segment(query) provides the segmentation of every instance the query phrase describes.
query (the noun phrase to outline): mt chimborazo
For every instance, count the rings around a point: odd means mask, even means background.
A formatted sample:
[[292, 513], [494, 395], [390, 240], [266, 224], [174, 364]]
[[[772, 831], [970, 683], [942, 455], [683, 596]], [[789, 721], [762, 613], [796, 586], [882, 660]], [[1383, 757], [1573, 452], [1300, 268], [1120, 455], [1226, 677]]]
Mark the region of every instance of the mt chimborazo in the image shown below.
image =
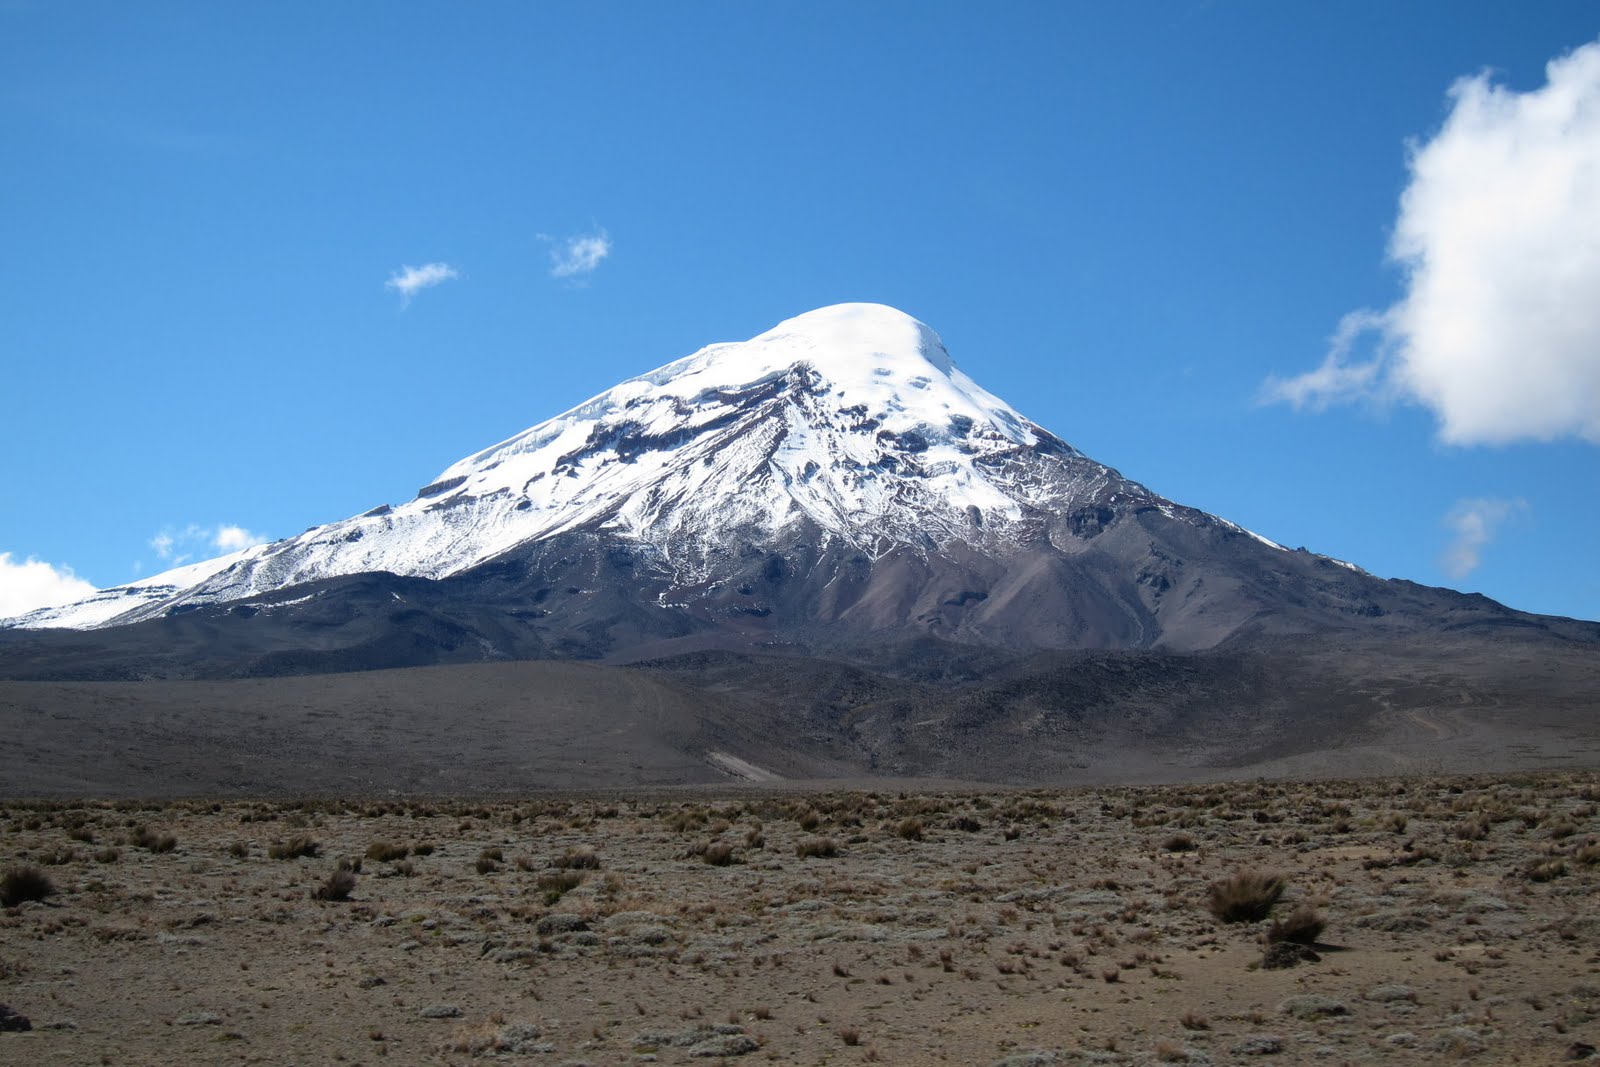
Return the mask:
[[[1600, 625], [1520, 613], [1482, 597], [1375, 577], [1346, 562], [1279, 546], [1224, 519], [1167, 500], [1075, 449], [963, 375], [928, 326], [883, 305], [845, 304], [798, 316], [747, 342], [714, 345], [641, 376], [446, 469], [411, 500], [7, 621], [0, 641], [1, 710], [43, 763], [10, 786], [21, 791], [155, 789], [133, 769], [71, 770], [47, 723], [64, 715], [105, 744], [179, 775], [163, 789], [304, 788], [335, 765], [340, 787], [482, 788], [885, 775], [1018, 781], [1519, 766], [1594, 761]], [[184, 735], [190, 754], [170, 753], [153, 737], [156, 730]], [[190, 766], [209, 751], [218, 771]]]

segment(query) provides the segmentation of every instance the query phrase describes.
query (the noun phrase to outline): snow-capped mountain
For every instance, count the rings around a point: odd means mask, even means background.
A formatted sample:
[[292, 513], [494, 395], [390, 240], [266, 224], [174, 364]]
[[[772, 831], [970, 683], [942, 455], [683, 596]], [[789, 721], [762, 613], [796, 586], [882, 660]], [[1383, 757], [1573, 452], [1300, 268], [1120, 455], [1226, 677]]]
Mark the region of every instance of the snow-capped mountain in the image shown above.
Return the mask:
[[272, 654], [294, 652], [293, 620], [322, 619], [309, 643], [326, 652], [334, 629], [361, 617], [360, 642], [388, 642], [378, 662], [460, 658], [612, 655], [710, 634], [819, 647], [869, 634], [893, 640], [928, 636], [1009, 647], [1209, 647], [1238, 634], [1431, 626], [1447, 615], [1516, 614], [1484, 600], [1372, 577], [1346, 563], [1274, 544], [1223, 519], [1167, 501], [1064, 443], [961, 373], [933, 330], [900, 311], [876, 304], [844, 304], [803, 314], [745, 342], [716, 344], [625, 383], [447, 468], [407, 503], [381, 506], [295, 537], [188, 566], [12, 620], [11, 627], [89, 629], [176, 618], [277, 619]]
[[183, 567], [13, 621], [20, 626], [95, 627], [151, 618], [179, 605], [230, 601], [332, 576], [378, 571], [437, 579], [452, 575], [530, 542], [584, 528], [608, 531], [648, 549], [684, 587], [715, 579], [718, 560], [737, 545], [772, 540], [802, 520], [874, 557], [896, 547], [936, 548], [957, 540], [996, 546], [1033, 536], [1048, 515], [1103, 499], [1151, 497], [1147, 491], [1063, 444], [961, 373], [932, 329], [882, 304], [844, 304], [798, 316], [747, 342], [718, 344], [612, 388], [577, 407], [451, 466], [404, 505], [387, 506], [280, 541]]

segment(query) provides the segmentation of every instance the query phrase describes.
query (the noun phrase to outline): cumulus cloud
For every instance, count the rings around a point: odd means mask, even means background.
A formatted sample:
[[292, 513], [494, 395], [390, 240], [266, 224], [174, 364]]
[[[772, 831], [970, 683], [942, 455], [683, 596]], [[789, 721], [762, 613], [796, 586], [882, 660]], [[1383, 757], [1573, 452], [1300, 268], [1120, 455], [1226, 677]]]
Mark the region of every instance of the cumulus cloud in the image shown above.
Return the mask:
[[199, 558], [237, 551], [268, 542], [269, 538], [233, 524], [220, 524], [213, 527], [191, 523], [181, 527], [166, 527], [147, 542], [161, 560], [175, 567]]
[[1522, 499], [1475, 498], [1459, 500], [1444, 517], [1443, 524], [1452, 532], [1452, 539], [1440, 558], [1440, 566], [1453, 581], [1463, 579], [1481, 565], [1483, 550], [1494, 540], [1503, 524], [1515, 515], [1526, 510], [1528, 504]]
[[94, 592], [96, 587], [75, 575], [70, 567], [58, 567], [31, 557], [21, 562], [14, 562], [11, 552], [2, 552], [0, 556], [0, 618], [10, 618], [36, 609], [74, 602]]
[[1321, 367], [1296, 377], [1266, 381], [1262, 399], [1314, 410], [1357, 399], [1401, 400], [1425, 405], [1437, 415], [1441, 440], [1462, 444], [1579, 438], [1600, 444], [1600, 44], [1598, 40], [1548, 63], [1546, 85], [1524, 93], [1494, 83], [1488, 73], [1460, 80], [1450, 90], [1451, 112], [1437, 135], [1409, 147], [1409, 178], [1387, 254], [1405, 271], [1405, 293], [1391, 308], [1349, 314], [1334, 335]]
[[610, 254], [612, 245], [608, 235], [603, 229], [591, 234], [568, 237], [550, 252], [552, 265], [550, 271], [551, 277], [564, 278], [585, 277], [593, 273], [604, 259]]
[[401, 294], [403, 303], [408, 305], [412, 298], [419, 292], [460, 276], [456, 269], [443, 262], [433, 262], [419, 267], [403, 266], [401, 270], [394, 272], [385, 284], [387, 288], [394, 289]]

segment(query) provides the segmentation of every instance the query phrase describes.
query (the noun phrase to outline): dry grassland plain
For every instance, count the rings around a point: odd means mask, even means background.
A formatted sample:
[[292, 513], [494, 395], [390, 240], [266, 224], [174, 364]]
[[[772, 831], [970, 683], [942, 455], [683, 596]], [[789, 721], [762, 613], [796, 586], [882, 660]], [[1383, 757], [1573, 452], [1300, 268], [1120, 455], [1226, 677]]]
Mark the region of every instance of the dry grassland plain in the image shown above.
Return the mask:
[[795, 1064], [1032, 1064], [1550, 1062], [1587, 1058], [1600, 1043], [1600, 775], [1558, 775], [935, 794], [890, 791], [625, 794], [498, 801], [7, 803], [0, 807], [0, 1004], [0, 1061], [9, 1064], [699, 1063], [724, 1059]]

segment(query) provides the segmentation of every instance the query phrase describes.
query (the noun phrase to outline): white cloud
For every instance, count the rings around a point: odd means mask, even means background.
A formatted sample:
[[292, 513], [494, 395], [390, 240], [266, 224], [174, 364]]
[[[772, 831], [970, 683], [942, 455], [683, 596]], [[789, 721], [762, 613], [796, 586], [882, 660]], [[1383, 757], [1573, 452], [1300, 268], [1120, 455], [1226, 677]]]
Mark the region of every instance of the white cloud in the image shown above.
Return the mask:
[[31, 557], [21, 563], [13, 562], [12, 553], [4, 552], [0, 554], [0, 618], [9, 618], [40, 608], [74, 602], [94, 592], [96, 587], [75, 575], [69, 567], [57, 567]]
[[1453, 539], [1440, 557], [1440, 566], [1449, 577], [1455, 580], [1461, 580], [1481, 565], [1483, 551], [1495, 538], [1503, 524], [1515, 515], [1526, 510], [1528, 504], [1522, 499], [1473, 498], [1458, 501], [1443, 519], [1443, 524], [1453, 533]]
[[237, 551], [267, 542], [271, 539], [234, 524], [222, 524], [212, 527], [191, 523], [181, 527], [167, 527], [150, 539], [148, 543], [160, 559], [176, 567], [195, 559], [198, 554], [203, 558]]
[[213, 536], [213, 546], [224, 552], [233, 552], [265, 543], [271, 539], [249, 531], [237, 525], [222, 525], [217, 528]]
[[170, 560], [174, 553], [177, 539], [172, 533], [162, 532], [154, 536], [149, 542], [150, 547], [157, 553], [158, 557], [164, 560]]
[[403, 304], [408, 304], [415, 295], [424, 289], [436, 286], [446, 281], [459, 278], [459, 272], [448, 264], [441, 262], [433, 262], [419, 267], [403, 266], [401, 270], [393, 273], [386, 283], [386, 287], [398, 291], [402, 296]]
[[1357, 311], [1344, 320], [1319, 368], [1291, 379], [1268, 379], [1261, 397], [1313, 410], [1356, 399], [1407, 400], [1434, 410], [1442, 440], [1458, 445], [1576, 437], [1600, 444], [1600, 47], [1597, 40], [1547, 64], [1547, 85], [1523, 94], [1493, 83], [1487, 73], [1460, 80], [1451, 89], [1452, 111], [1434, 138], [1411, 146], [1408, 183], [1387, 254], [1406, 271], [1406, 293], [1385, 311]]
[[604, 229], [591, 234], [572, 236], [550, 252], [552, 264], [550, 272], [552, 277], [563, 278], [586, 276], [592, 273], [611, 252], [611, 241]]
[[1308, 408], [1319, 412], [1336, 403], [1353, 401], [1373, 394], [1381, 385], [1381, 365], [1376, 360], [1358, 364], [1351, 361], [1351, 349], [1368, 333], [1382, 328], [1385, 316], [1366, 310], [1345, 314], [1329, 343], [1329, 352], [1323, 363], [1316, 369], [1291, 379], [1269, 378], [1262, 388], [1263, 399], [1268, 402], [1283, 401], [1297, 409]]
[[178, 566], [192, 559], [196, 548], [203, 546], [210, 540], [211, 535], [207, 528], [191, 523], [181, 528], [167, 527], [152, 537], [148, 543], [162, 561]]

